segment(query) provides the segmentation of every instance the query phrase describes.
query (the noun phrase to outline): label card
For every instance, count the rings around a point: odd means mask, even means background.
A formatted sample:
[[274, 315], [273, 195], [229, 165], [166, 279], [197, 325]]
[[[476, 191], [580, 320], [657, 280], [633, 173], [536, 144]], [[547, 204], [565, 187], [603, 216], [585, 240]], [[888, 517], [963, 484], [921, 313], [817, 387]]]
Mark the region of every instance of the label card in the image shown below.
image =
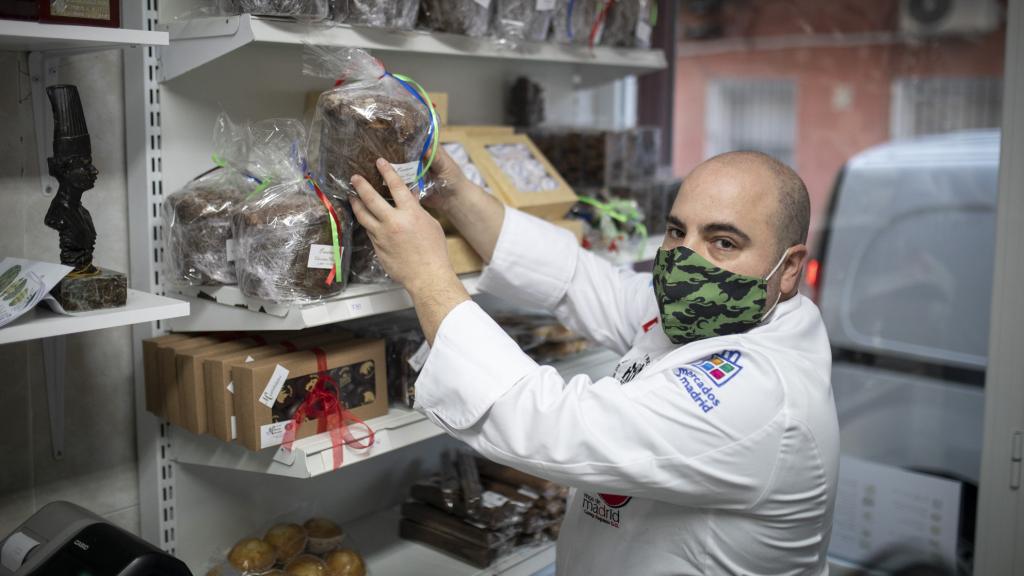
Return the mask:
[[649, 46], [651, 42], [652, 30], [651, 25], [642, 18], [637, 22], [636, 37], [642, 45]]
[[369, 298], [360, 298], [347, 301], [347, 306], [350, 317], [360, 317], [369, 315], [373, 313], [373, 307]]
[[234, 239], [230, 238], [226, 242], [226, 259], [228, 262], [232, 262], [236, 260], [236, 243]]
[[260, 443], [261, 449], [279, 445], [283, 442], [286, 428], [293, 421], [289, 420], [284, 422], [278, 422], [264, 425], [260, 427]]
[[325, 269], [329, 270], [334, 267], [333, 250], [333, 246], [329, 245], [315, 244], [310, 245], [307, 266], [308, 268], [319, 269]]
[[420, 372], [422, 368], [429, 356], [430, 348], [426, 340], [425, 340], [418, 349], [408, 360], [409, 365], [417, 372]]
[[404, 183], [409, 184], [417, 183], [418, 179], [419, 163], [417, 160], [412, 162], [397, 164], [392, 164], [392, 166]]
[[556, 5], [556, 0], [536, 0], [536, 11], [549, 11], [555, 9]]
[[288, 376], [289, 371], [278, 363], [263, 392], [259, 398], [259, 402], [271, 408], [275, 403], [278, 395]]

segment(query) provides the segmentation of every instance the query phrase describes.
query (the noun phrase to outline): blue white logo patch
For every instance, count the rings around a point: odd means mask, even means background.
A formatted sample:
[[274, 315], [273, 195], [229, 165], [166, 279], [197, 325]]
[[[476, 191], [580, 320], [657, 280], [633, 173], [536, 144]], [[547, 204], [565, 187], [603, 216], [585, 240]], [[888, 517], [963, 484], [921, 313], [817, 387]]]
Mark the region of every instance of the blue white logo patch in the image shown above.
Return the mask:
[[722, 400], [718, 395], [717, 390], [743, 370], [739, 363], [741, 356], [739, 351], [728, 351], [721, 354], [715, 354], [705, 360], [674, 369], [673, 373], [691, 399], [704, 413], [708, 413], [720, 405]]
[[740, 351], [726, 351], [721, 354], [714, 354], [709, 358], [690, 365], [709, 377], [714, 384], [719, 388], [737, 375], [742, 369], [739, 363], [741, 356]]

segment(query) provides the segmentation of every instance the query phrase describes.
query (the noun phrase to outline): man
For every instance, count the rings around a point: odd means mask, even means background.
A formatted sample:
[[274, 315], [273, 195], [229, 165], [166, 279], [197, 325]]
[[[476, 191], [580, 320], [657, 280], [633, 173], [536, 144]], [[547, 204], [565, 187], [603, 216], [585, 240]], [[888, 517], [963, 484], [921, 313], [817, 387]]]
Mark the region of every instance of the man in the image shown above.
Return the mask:
[[652, 275], [620, 271], [580, 248], [571, 234], [503, 205], [464, 179], [452, 161], [442, 154], [435, 169], [445, 189], [433, 202], [489, 264], [478, 287], [511, 301], [553, 311], [567, 326], [624, 355], [613, 376], [595, 381], [581, 375], [566, 381], [554, 369], [537, 365], [469, 298], [448, 262], [442, 230], [414, 199], [387, 163], [378, 163], [397, 205], [392, 207], [359, 176], [352, 181], [360, 197], [352, 202], [357, 219], [366, 227], [386, 270], [409, 290], [432, 350], [417, 382], [417, 408], [450, 433], [489, 458], [575, 488], [559, 538], [558, 574], [584, 575], [725, 574], [825, 574], [838, 465], [838, 430], [830, 383], [830, 347], [816, 306], [797, 292], [809, 220], [809, 204], [804, 184], [793, 171], [764, 154], [744, 152], [721, 155], [698, 166], [685, 181], [669, 214], [667, 234]]

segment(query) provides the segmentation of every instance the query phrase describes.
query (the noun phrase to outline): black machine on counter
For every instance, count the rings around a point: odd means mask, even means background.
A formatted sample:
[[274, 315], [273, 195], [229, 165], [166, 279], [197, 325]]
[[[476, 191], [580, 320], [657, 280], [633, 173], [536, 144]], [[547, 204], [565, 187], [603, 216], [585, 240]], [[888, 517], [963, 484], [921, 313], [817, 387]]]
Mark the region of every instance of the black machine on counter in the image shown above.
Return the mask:
[[78, 506], [65, 502], [53, 502], [42, 508], [0, 543], [0, 576], [192, 576], [183, 562], [124, 530], [110, 524], [98, 516]]

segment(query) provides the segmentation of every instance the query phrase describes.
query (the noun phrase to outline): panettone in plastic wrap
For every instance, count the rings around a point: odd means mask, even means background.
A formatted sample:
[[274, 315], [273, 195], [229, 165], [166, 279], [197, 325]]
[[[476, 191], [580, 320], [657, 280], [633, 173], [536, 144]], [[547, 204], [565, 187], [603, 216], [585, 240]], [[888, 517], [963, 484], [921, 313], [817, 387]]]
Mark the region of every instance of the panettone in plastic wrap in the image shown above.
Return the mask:
[[343, 11], [336, 8], [335, 19], [351, 25], [373, 28], [404, 30], [411, 30], [415, 27], [420, 5], [420, 0], [336, 0], [338, 6], [344, 5]]
[[428, 28], [435, 31], [477, 37], [483, 37], [488, 31], [491, 20], [491, 14], [494, 7], [494, 2], [478, 2], [474, 0], [421, 0], [423, 19]]

